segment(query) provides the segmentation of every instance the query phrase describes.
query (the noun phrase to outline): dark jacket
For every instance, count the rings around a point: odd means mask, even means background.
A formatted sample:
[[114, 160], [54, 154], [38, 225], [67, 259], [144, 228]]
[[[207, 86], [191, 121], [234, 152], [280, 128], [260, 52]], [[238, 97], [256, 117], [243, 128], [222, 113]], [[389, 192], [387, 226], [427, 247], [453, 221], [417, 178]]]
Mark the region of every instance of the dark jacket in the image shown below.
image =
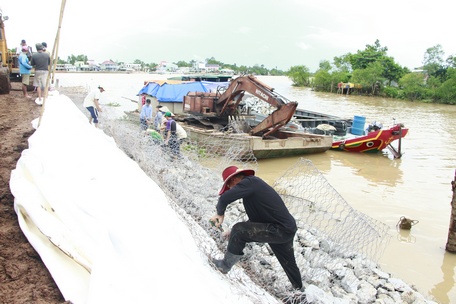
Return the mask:
[[280, 196], [274, 189], [261, 179], [255, 176], [245, 176], [237, 185], [223, 193], [219, 198], [217, 206], [217, 215], [224, 215], [227, 206], [234, 201], [242, 198], [245, 210], [251, 222], [270, 223], [281, 225], [285, 230], [292, 233], [296, 232], [297, 228], [295, 220], [288, 210]]

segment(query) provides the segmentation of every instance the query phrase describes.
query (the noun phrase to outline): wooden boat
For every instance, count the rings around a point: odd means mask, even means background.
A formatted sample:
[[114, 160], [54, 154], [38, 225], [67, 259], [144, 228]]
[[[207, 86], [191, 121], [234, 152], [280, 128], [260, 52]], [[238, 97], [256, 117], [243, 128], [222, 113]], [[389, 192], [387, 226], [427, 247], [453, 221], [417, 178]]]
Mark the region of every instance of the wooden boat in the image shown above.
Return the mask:
[[[212, 128], [206, 128], [196, 125], [181, 122], [181, 126], [186, 130], [188, 138], [200, 144], [206, 149], [215, 149], [210, 153], [223, 154], [234, 149], [240, 150], [238, 157], [242, 159], [253, 153], [254, 156], [258, 159], [275, 158], [318, 153], [324, 152], [331, 149], [332, 137], [327, 135], [312, 134], [290, 130], [283, 128], [276, 131], [273, 137], [263, 138], [260, 136], [253, 136], [246, 133], [232, 133], [222, 132]], [[211, 145], [205, 146], [204, 145], [210, 141]]]
[[[391, 127], [386, 129], [376, 128], [367, 131], [362, 135], [357, 136], [352, 134], [349, 134], [345, 136], [333, 136], [333, 140], [332, 149], [351, 152], [376, 152], [381, 151], [387, 148], [392, 152], [395, 158], [401, 157], [401, 141], [408, 133], [408, 128], [405, 128], [403, 124], [397, 123]], [[392, 146], [393, 141], [398, 141], [398, 147], [396, 148]]]
[[[376, 152], [381, 151], [387, 148], [391, 151], [395, 158], [401, 157], [401, 139], [408, 134], [408, 129], [402, 124], [398, 123], [394, 123], [392, 127], [384, 129], [382, 124], [373, 123], [368, 125], [365, 124], [365, 117], [358, 116], [354, 116], [354, 119], [345, 119], [335, 116], [322, 113], [314, 112], [301, 109], [296, 109], [294, 117], [294, 121], [300, 124], [307, 132], [319, 134], [329, 134], [333, 135], [333, 140], [332, 149], [336, 150], [352, 152]], [[392, 146], [393, 141], [398, 141], [398, 148]]]
[[316, 127], [323, 125], [329, 125], [335, 128], [331, 134], [334, 135], [338, 135], [343, 136], [347, 134], [347, 131], [352, 122], [348, 119], [345, 119], [332, 115], [300, 109], [296, 109], [295, 113], [293, 117], [293, 121], [299, 124], [308, 132], [318, 134], [327, 134], [327, 132]]

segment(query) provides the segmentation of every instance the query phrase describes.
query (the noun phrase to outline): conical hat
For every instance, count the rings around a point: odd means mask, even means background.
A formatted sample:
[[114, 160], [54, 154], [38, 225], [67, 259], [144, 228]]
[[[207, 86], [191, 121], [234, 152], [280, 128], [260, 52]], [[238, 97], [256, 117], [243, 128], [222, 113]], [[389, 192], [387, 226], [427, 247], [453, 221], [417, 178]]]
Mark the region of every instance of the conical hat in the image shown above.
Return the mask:
[[222, 177], [224, 181], [224, 183], [220, 191], [219, 190], [219, 195], [222, 195], [225, 191], [229, 189], [227, 185], [227, 184], [231, 178], [238, 174], [242, 173], [247, 176], [254, 175], [255, 175], [255, 171], [250, 169], [239, 169], [238, 167], [234, 166], [230, 166], [225, 169], [222, 174]]

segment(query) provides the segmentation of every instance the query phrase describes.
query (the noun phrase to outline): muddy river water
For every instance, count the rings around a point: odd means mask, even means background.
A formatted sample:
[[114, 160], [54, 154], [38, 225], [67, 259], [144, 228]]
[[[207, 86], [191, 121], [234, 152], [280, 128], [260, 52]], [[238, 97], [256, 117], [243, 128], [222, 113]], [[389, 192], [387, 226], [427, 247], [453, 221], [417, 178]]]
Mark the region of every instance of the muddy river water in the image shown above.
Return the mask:
[[[456, 255], [445, 251], [450, 220], [452, 195], [451, 186], [456, 171], [456, 106], [431, 104], [367, 97], [314, 92], [307, 88], [296, 88], [291, 86], [291, 81], [286, 77], [260, 76], [261, 80], [289, 99], [299, 103], [299, 108], [335, 115], [342, 117], [365, 116], [367, 122], [380, 121], [385, 127], [392, 125], [393, 121], [401, 122], [411, 131], [402, 141], [403, 157], [395, 160], [389, 151], [376, 154], [352, 154], [347, 152], [333, 151], [306, 156], [321, 172], [335, 190], [354, 208], [387, 225], [390, 229], [391, 239], [379, 261], [382, 269], [414, 286], [423, 294], [439, 303], [456, 303]], [[121, 96], [137, 99], [136, 94], [141, 88], [145, 80], [165, 79], [165, 75], [140, 74], [95, 74], [64, 73], [55, 75], [62, 86], [82, 85], [87, 87], [101, 84], [107, 89], [105, 93], [115, 102], [123, 101]], [[299, 156], [279, 159], [260, 160], [258, 166], [258, 175], [271, 183], [299, 160]], [[396, 225], [402, 216], [419, 221], [408, 233], [397, 231]]]
[[[454, 179], [456, 167], [456, 106], [429, 104], [359, 96], [348, 96], [314, 92], [308, 89], [292, 87], [286, 78], [265, 77], [261, 79], [273, 87], [281, 94], [299, 103], [300, 108], [346, 117], [357, 115], [365, 116], [367, 122], [378, 121], [387, 126], [392, 124], [394, 119], [410, 129], [409, 134], [403, 139], [401, 147], [404, 154], [400, 159], [394, 159], [389, 152], [374, 154], [354, 154], [345, 152], [333, 151], [307, 156], [331, 184], [351, 206], [388, 225], [392, 237], [379, 262], [383, 269], [417, 287], [421, 293], [428, 295], [440, 303], [456, 303], [456, 254], [451, 254], [445, 251], [450, 220], [452, 191], [450, 182]], [[297, 162], [295, 158], [259, 161], [259, 171], [272, 181], [277, 174]], [[396, 226], [401, 216], [420, 221], [407, 233], [397, 231]]]

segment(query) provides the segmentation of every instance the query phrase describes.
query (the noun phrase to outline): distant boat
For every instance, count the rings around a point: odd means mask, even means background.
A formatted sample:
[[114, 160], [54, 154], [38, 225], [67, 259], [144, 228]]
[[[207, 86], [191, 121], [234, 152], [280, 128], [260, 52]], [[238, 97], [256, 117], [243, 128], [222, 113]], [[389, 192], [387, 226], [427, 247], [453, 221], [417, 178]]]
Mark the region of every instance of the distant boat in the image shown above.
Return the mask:
[[199, 81], [220, 82], [228, 82], [233, 78], [233, 74], [189, 74], [187, 75], [177, 76], [168, 78], [168, 80], [193, 81]]

